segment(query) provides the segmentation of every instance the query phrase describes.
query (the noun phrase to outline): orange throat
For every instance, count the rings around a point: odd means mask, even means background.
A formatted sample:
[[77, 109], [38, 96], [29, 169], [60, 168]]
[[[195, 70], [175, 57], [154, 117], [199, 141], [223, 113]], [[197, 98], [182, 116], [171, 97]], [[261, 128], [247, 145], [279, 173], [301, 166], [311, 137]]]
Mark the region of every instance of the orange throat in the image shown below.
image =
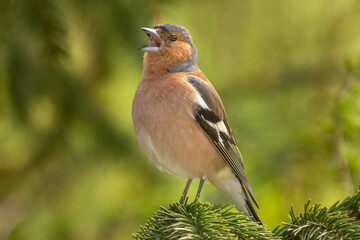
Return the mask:
[[155, 74], [162, 74], [167, 73], [170, 68], [176, 64], [185, 61], [191, 57], [191, 46], [188, 44], [178, 42], [180, 43], [170, 48], [169, 47], [165, 47], [158, 52], [147, 52], [144, 54], [144, 58], [143, 62], [144, 72]]

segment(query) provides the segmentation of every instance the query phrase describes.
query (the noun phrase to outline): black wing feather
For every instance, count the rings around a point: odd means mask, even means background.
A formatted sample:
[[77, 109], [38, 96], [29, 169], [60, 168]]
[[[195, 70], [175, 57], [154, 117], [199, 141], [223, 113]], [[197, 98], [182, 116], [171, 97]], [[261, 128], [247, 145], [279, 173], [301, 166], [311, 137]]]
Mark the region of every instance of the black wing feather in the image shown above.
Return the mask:
[[[199, 105], [194, 113], [195, 120], [196, 120], [223, 158], [229, 165], [234, 173], [242, 184], [255, 205], [259, 209], [257, 202], [255, 198], [244, 171], [244, 167], [242, 157], [230, 128], [227, 123], [226, 118], [222, 119], [214, 113], [211, 109], [203, 107]], [[210, 98], [212, 102], [213, 101], [220, 101], [216, 104], [223, 106], [222, 105], [220, 98], [211, 95], [213, 91], [211, 91], [212, 86], [209, 85], [205, 82], [199, 78], [192, 75], [188, 75], [188, 80], [199, 93], [207, 105]], [[216, 128], [213, 126], [222, 122], [227, 128], [227, 133]], [[251, 207], [253, 212], [255, 210]]]

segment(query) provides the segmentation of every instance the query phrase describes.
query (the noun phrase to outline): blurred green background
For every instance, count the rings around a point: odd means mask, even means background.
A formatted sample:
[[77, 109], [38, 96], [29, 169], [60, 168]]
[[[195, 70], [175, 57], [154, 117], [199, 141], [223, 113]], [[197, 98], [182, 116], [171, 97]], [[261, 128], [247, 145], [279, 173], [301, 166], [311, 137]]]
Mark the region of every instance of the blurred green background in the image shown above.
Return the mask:
[[[287, 221], [290, 205], [300, 212], [308, 199], [328, 206], [354, 192], [360, 181], [360, 4], [357, 0], [331, 1], [327, 0], [221, 1], [110, 0], [104, 1], [86, 0], [0, 0], [0, 239], [32, 239], [36, 240], [59, 239], [128, 239], [159, 207], [178, 200], [186, 181], [158, 171], [141, 150], [135, 139], [131, 117], [132, 98], [141, 77], [143, 53], [137, 49], [148, 41], [140, 27], [150, 27], [161, 22], [179, 24], [188, 28], [197, 47], [199, 65], [218, 91], [228, 112], [228, 117], [245, 161], [246, 172], [261, 208], [259, 213], [263, 221], [271, 230], [282, 221]], [[227, 203], [226, 199], [210, 185], [206, 183], [201, 199], [213, 203]], [[198, 186], [195, 180], [190, 192], [192, 201]]]

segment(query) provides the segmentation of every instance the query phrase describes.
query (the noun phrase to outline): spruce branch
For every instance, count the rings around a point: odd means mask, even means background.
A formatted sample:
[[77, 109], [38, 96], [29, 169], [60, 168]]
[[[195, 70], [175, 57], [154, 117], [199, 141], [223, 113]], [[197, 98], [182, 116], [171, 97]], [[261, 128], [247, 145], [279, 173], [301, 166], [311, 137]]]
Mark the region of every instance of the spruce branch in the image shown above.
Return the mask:
[[134, 234], [133, 237], [138, 240], [149, 239], [167, 239], [171, 240], [180, 239], [197, 239], [201, 240], [212, 239], [241, 239], [245, 240], [249, 239], [270, 240], [281, 239], [275, 236], [263, 226], [251, 221], [244, 215], [240, 213], [232, 211], [233, 207], [228, 205], [227, 206], [213, 205], [209, 203], [204, 203], [195, 198], [194, 202], [187, 204], [187, 200], [182, 204], [175, 202], [168, 208], [161, 207], [159, 211], [152, 217], [148, 221], [145, 226], [141, 226], [141, 230]]
[[300, 240], [309, 240], [314, 239], [323, 240], [327, 239], [342, 240], [360, 239], [360, 224], [354, 217], [359, 215], [360, 193], [359, 191], [354, 196], [345, 198], [341, 203], [338, 202], [328, 209], [325, 207], [321, 207], [321, 204], [316, 204], [312, 207], [310, 207], [310, 200], [305, 204], [304, 213], [299, 214], [299, 216], [295, 215], [293, 208], [291, 208], [290, 215], [291, 223], [284, 223], [281, 228], [277, 228], [273, 231], [277, 236], [281, 236], [283, 239]]
[[232, 211], [233, 207], [229, 205], [225, 206], [207, 204], [196, 199], [193, 203], [187, 204], [188, 199], [182, 204], [177, 202], [170, 205], [169, 208], [161, 207], [159, 211], [152, 217], [148, 221], [145, 226], [141, 226], [141, 230], [134, 234], [133, 237], [138, 240], [151, 239], [168, 239], [172, 240], [179, 239], [206, 239], [233, 239], [244, 240], [255, 239], [264, 240], [268, 239], [299, 240], [351, 240], [360, 239], [360, 226], [359, 222], [360, 202], [360, 190], [354, 196], [345, 198], [342, 202], [337, 202], [329, 208], [323, 207], [319, 204], [310, 207], [310, 200], [305, 204], [304, 211], [297, 216], [292, 207], [290, 211], [291, 223], [283, 223], [271, 233], [263, 226], [251, 221], [241, 213]]
[[356, 217], [356, 221], [360, 219], [360, 190], [358, 190], [357, 194], [353, 195], [355, 196], [345, 198], [341, 203], [337, 202], [332, 206], [329, 208], [329, 212], [335, 212], [340, 211], [347, 212], [350, 217]]

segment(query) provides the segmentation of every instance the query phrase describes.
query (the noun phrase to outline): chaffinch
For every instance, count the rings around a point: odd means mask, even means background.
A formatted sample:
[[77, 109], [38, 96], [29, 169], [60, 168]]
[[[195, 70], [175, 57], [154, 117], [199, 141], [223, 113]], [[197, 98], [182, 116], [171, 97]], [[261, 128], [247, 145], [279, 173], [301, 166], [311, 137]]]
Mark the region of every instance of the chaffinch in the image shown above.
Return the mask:
[[222, 102], [216, 90], [197, 65], [197, 50], [187, 29], [181, 26], [173, 24], [161, 24], [151, 28], [141, 28], [150, 38], [150, 44], [140, 48], [144, 53], [142, 77], [134, 97], [132, 109], [133, 122], [137, 139], [141, 147], [158, 168], [181, 178], [188, 179], [182, 196], [184, 200], [193, 178], [200, 178], [200, 182], [196, 197], [199, 196], [204, 180], [208, 179], [213, 185], [225, 193], [238, 210], [243, 212], [254, 221], [262, 223], [252, 204], [258, 205], [245, 174], [243, 161], [234, 136], [228, 124], [225, 110]]

